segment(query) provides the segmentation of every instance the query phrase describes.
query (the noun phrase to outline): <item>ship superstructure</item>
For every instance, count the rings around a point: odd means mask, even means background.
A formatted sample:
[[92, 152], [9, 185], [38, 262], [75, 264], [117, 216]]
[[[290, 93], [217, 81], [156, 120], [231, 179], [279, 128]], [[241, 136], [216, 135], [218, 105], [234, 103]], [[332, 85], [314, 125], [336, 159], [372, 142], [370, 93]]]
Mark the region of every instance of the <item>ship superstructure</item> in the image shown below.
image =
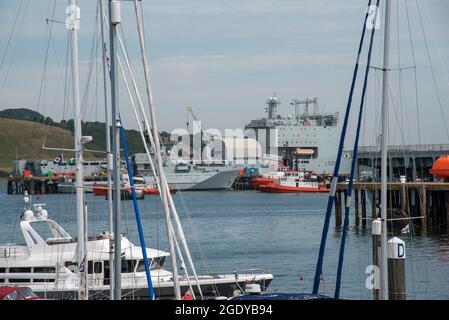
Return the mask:
[[[318, 98], [300, 100], [296, 99], [291, 100], [290, 105], [294, 108], [293, 113], [283, 117], [279, 112], [281, 102], [274, 92], [273, 96], [266, 100], [266, 117], [252, 121], [245, 126], [245, 135], [249, 138], [254, 138], [259, 142], [263, 153], [281, 156], [284, 160], [284, 163], [292, 169], [302, 171], [310, 171], [320, 175], [330, 175], [333, 171], [337, 154], [338, 140], [339, 133], [337, 127], [339, 116], [338, 112], [334, 113], [327, 113], [319, 112]], [[344, 159], [349, 158], [350, 154], [344, 155]]]

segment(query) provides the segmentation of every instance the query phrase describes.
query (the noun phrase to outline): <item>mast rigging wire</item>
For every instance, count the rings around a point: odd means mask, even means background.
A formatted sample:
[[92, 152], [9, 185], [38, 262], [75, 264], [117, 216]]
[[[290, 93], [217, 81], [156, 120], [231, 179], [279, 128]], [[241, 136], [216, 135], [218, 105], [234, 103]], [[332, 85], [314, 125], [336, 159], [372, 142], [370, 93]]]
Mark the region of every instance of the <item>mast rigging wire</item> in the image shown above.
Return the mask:
[[[331, 191], [329, 194], [326, 213], [325, 220], [322, 232], [321, 240], [318, 259], [316, 267], [313, 288], [313, 294], [318, 294], [319, 287], [322, 274], [323, 260], [329, 226], [330, 218], [332, 211], [336, 188], [338, 180], [339, 171], [341, 159], [346, 133], [354, 90], [358, 72], [360, 56], [362, 50], [366, 27], [366, 23], [369, 15], [369, 10], [366, 10], [366, 12], [361, 35], [356, 61], [354, 68], [351, 86], [348, 99], [339, 145], [337, 157], [332, 180], [331, 185]], [[369, 0], [368, 5], [368, 9], [371, 5], [372, 1]]]
[[[339, 299], [343, 264], [344, 259], [345, 245], [348, 227], [349, 227], [349, 214], [351, 203], [352, 189], [356, 166], [359, 141], [361, 125], [367, 87], [372, 51], [376, 27], [372, 27], [366, 67], [361, 99], [359, 110], [355, 141], [354, 142], [353, 154], [350, 174], [347, 192], [347, 197], [345, 203], [345, 212], [344, 219], [338, 264], [336, 286], [334, 296], [335, 299]], [[377, 0], [374, 21], [376, 21], [378, 10], [380, 0]]]
[[423, 34], [426, 50], [427, 56], [429, 63], [432, 75], [433, 82], [437, 99], [442, 118], [445, 131], [447, 139], [449, 140], [449, 132], [444, 113], [441, 98], [440, 96], [436, 78], [434, 69], [431, 57], [430, 55], [429, 46], [421, 15], [421, 12], [419, 4], [417, 0], [415, 0], [416, 6], [418, 11], [418, 15], [422, 33]]

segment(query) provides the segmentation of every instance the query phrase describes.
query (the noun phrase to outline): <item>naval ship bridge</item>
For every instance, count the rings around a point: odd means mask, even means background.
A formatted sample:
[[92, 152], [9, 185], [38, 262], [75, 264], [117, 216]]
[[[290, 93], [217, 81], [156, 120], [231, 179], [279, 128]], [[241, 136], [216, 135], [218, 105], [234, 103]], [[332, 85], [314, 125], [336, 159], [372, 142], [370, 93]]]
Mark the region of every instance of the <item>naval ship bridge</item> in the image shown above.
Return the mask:
[[[337, 127], [339, 117], [339, 113], [327, 113], [319, 112], [318, 98], [300, 100], [294, 99], [290, 101], [290, 105], [295, 109], [286, 116], [282, 116], [279, 112], [279, 108], [281, 103], [280, 99], [274, 93], [273, 96], [267, 99], [265, 108], [266, 116], [260, 119], [252, 120], [245, 127], [245, 135], [249, 138], [256, 139], [260, 145], [263, 153], [279, 156], [284, 159], [284, 164], [292, 169], [299, 170], [311, 171], [319, 175], [331, 175], [334, 167], [337, 154], [337, 150], [339, 134]], [[343, 164], [343, 171], [347, 171], [348, 166]]]

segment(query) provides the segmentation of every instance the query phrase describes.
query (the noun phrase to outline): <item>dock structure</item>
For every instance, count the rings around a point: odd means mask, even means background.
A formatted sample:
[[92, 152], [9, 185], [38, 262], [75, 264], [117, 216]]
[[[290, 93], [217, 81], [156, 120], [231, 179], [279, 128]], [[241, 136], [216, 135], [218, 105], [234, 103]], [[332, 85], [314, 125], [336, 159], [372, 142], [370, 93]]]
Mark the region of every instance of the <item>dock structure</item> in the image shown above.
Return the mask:
[[[421, 144], [419, 145], [409, 145], [389, 146], [388, 151], [387, 172], [388, 180], [392, 182], [398, 181], [401, 175], [406, 177], [407, 181], [418, 181], [433, 182], [436, 180], [429, 171], [437, 159], [442, 156], [449, 154], [449, 144]], [[358, 157], [356, 175], [356, 181], [370, 181], [379, 182], [380, 178], [380, 148], [377, 146], [363, 146], [358, 148]]]
[[[404, 228], [409, 224], [417, 227], [421, 233], [426, 234], [430, 228], [440, 228], [444, 227], [449, 228], [449, 183], [441, 182], [389, 182], [387, 188], [388, 192], [387, 196], [389, 227], [394, 228]], [[381, 188], [380, 183], [374, 182], [356, 182], [353, 184], [354, 214], [355, 225], [365, 227], [368, 219], [372, 220], [378, 217], [380, 193]], [[341, 212], [346, 200], [346, 193], [348, 182], [337, 184], [335, 203], [335, 223], [337, 227], [341, 226], [342, 217]], [[371, 217], [367, 218], [367, 198], [370, 198], [371, 206]]]
[[242, 174], [244, 175], [239, 175], [235, 180], [231, 188], [233, 189], [231, 190], [250, 190], [251, 188], [251, 179], [256, 176], [249, 174]]
[[[71, 190], [70, 193], [76, 189], [73, 186], [72, 188], [63, 185], [67, 182], [71, 183], [70, 179], [75, 179], [70, 177], [69, 179], [57, 176], [31, 176], [27, 177], [19, 176], [8, 178], [7, 187], [7, 194], [24, 194], [24, 191], [26, 191], [30, 194], [48, 194], [67, 193], [67, 190]], [[85, 181], [93, 181], [100, 177], [85, 177]], [[62, 186], [66, 187], [64, 191], [60, 190]]]

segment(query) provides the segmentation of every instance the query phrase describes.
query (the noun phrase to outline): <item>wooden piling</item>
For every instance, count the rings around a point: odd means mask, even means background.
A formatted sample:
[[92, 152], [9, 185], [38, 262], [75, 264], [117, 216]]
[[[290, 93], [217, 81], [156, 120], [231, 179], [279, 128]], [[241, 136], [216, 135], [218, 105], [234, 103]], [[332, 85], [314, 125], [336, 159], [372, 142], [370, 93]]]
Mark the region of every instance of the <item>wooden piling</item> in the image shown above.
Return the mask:
[[402, 216], [409, 217], [410, 215], [410, 214], [408, 210], [408, 201], [406, 185], [402, 183], [401, 188], [401, 198], [400, 200], [401, 204]]
[[361, 190], [361, 194], [362, 208], [362, 226], [366, 226], [366, 196], [366, 192], [365, 190]]
[[341, 226], [342, 222], [342, 207], [341, 209], [342, 204], [342, 200], [341, 191], [336, 192], [335, 203], [335, 225], [337, 227]]
[[355, 226], [359, 226], [359, 191], [357, 190], [353, 190], [354, 194], [354, 208], [355, 208], [354, 212]]
[[428, 234], [427, 233], [427, 226], [428, 222], [427, 215], [427, 203], [426, 190], [424, 184], [419, 190], [420, 213], [420, 215], [423, 217], [421, 221], [421, 233], [424, 235]]
[[447, 229], [449, 229], [449, 191], [445, 191], [444, 195], [445, 201], [445, 224]]

